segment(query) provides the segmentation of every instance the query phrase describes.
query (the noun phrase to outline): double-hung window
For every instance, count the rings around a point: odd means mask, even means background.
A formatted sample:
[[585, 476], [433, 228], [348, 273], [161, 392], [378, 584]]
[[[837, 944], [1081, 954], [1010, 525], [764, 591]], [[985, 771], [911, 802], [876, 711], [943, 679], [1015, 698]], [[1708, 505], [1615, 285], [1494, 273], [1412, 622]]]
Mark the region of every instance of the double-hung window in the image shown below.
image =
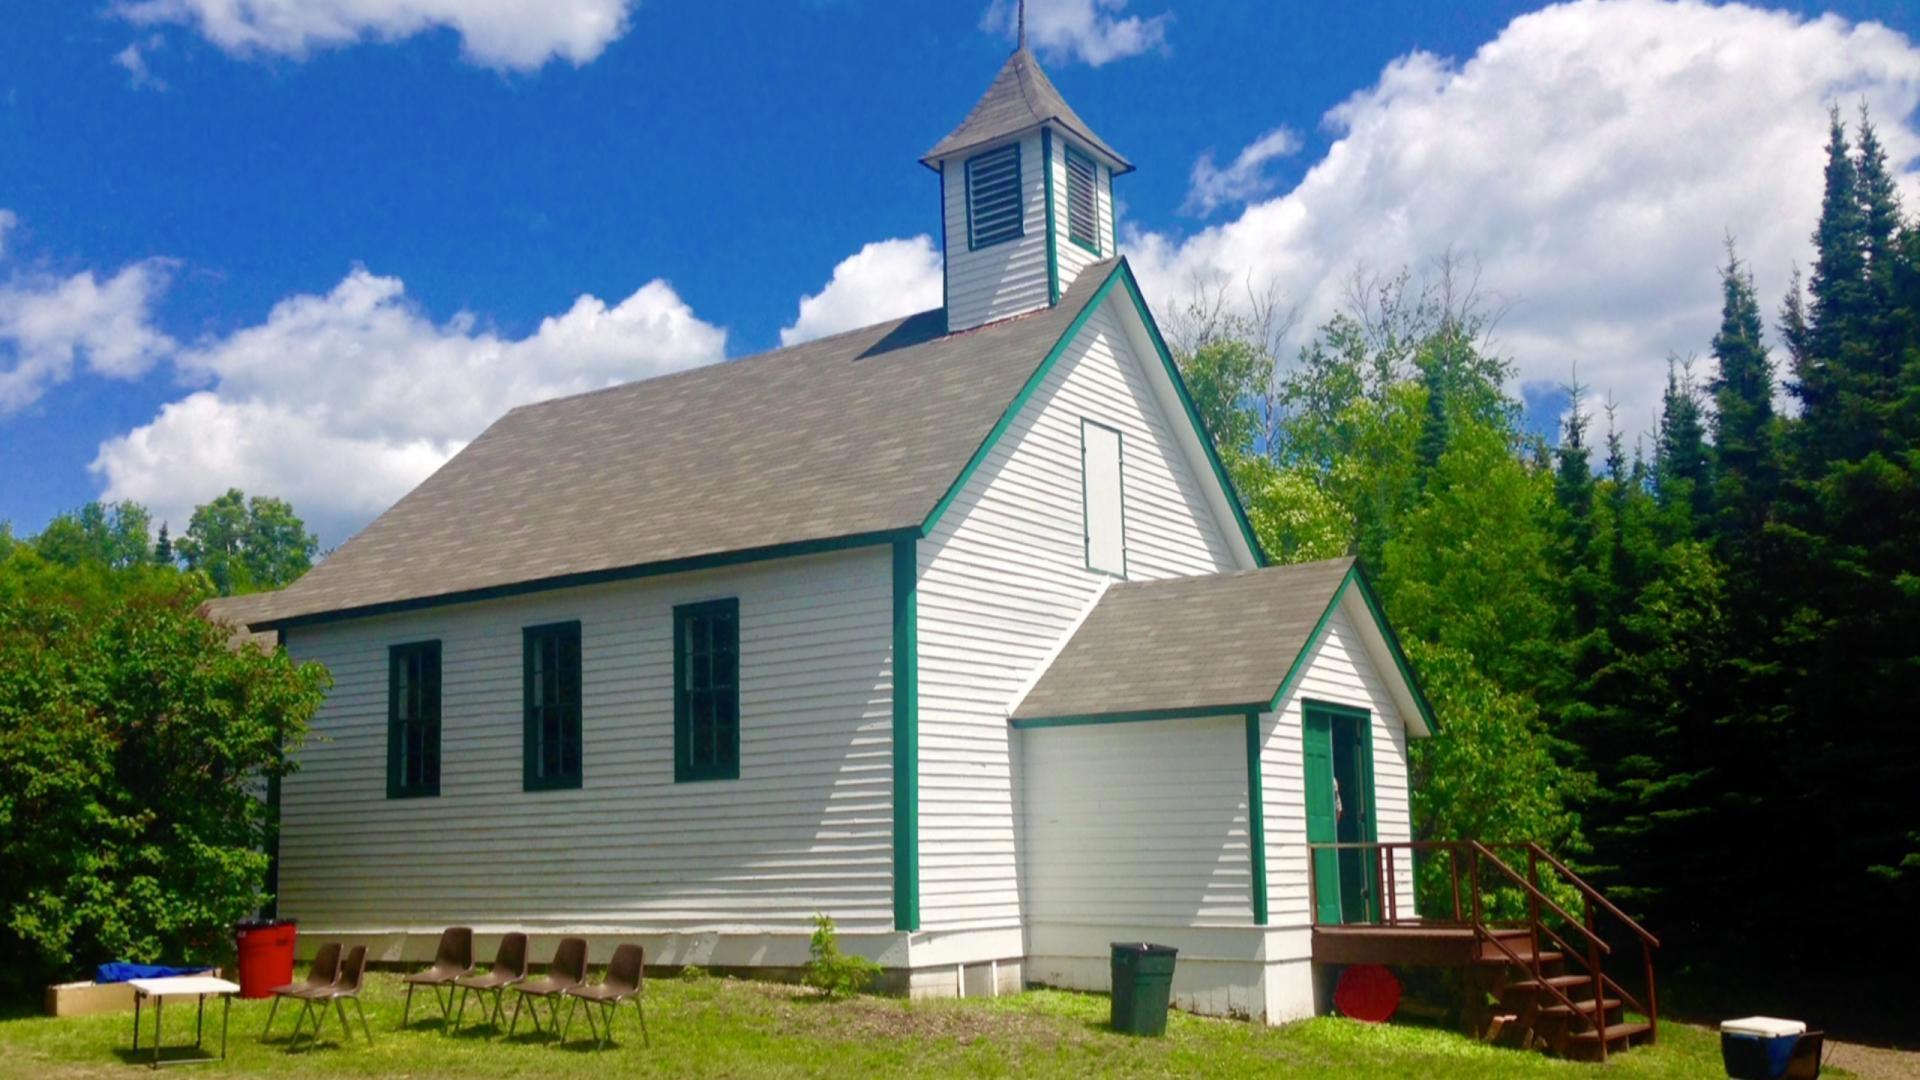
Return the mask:
[[1016, 142], [972, 157], [965, 162], [967, 225], [970, 251], [1021, 237], [1024, 233], [1023, 223], [1024, 205], [1021, 188], [1020, 144]]
[[582, 783], [582, 727], [581, 624], [576, 621], [524, 628], [523, 634], [524, 674], [523, 788], [529, 791], [580, 787]]
[[674, 610], [675, 738], [675, 780], [679, 782], [738, 778], [740, 758], [739, 701], [739, 601], [731, 598], [677, 606]]
[[1096, 192], [1097, 165], [1091, 158], [1069, 146], [1064, 149], [1067, 179], [1067, 212], [1070, 240], [1096, 255], [1100, 254]]
[[439, 640], [393, 645], [389, 649], [388, 739], [387, 797], [391, 798], [436, 796], [439, 790], [441, 719], [441, 649]]

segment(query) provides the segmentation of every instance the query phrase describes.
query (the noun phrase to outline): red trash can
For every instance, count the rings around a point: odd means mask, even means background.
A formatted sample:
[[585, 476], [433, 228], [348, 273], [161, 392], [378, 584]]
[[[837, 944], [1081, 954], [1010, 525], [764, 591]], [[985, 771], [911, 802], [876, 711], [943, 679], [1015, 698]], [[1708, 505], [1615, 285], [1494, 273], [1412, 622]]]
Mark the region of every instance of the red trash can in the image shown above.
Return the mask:
[[293, 975], [296, 928], [294, 920], [248, 920], [235, 927], [237, 963], [241, 998], [270, 998], [272, 989], [292, 983]]

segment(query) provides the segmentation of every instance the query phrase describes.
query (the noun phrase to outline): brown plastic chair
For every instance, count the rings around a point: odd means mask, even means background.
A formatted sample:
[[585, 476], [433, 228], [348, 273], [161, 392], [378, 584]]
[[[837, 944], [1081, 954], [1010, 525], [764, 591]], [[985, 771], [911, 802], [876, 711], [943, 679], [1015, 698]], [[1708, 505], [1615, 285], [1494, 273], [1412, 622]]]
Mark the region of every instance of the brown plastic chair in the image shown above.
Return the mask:
[[[472, 929], [465, 927], [453, 927], [444, 931], [440, 938], [432, 966], [427, 970], [407, 975], [403, 980], [407, 988], [406, 1003], [403, 1009], [402, 1028], [406, 1027], [410, 1013], [411, 999], [416, 987], [428, 987], [442, 1010], [443, 1022], [451, 1022], [455, 980], [467, 974], [472, 967]], [[446, 988], [446, 997], [442, 999], [440, 989]]]
[[490, 1022], [497, 1028], [499, 1019], [504, 1018], [503, 994], [506, 989], [523, 981], [527, 974], [527, 938], [524, 933], [514, 932], [503, 935], [491, 969], [484, 974], [463, 976], [455, 980], [454, 985], [462, 990], [459, 1008], [455, 1016], [454, 1031], [459, 1031], [463, 1018], [468, 996], [472, 994], [493, 995], [493, 1001], [485, 1022]]
[[[586, 1003], [588, 1020], [597, 1038], [596, 1049], [603, 1049], [611, 1037], [616, 1005], [631, 999], [635, 1003], [643, 1036], [643, 1045], [651, 1046], [644, 1015], [642, 996], [644, 976], [644, 953], [641, 946], [634, 944], [622, 944], [615, 950], [603, 982], [590, 986], [577, 986], [564, 992], [576, 1003]], [[602, 1013], [604, 1028], [594, 1025], [593, 1014], [597, 1007]], [[565, 1031], [563, 1027], [560, 1042], [565, 1042]], [[571, 1004], [568, 1019], [569, 1026], [573, 1010]]]
[[329, 1003], [336, 1009], [345, 1037], [351, 1040], [351, 1027], [344, 1009], [344, 1000], [354, 1000], [367, 1042], [372, 1043], [371, 1033], [359, 997], [366, 965], [366, 946], [356, 944], [347, 953], [339, 968], [337, 978], [329, 985], [296, 990], [292, 996], [303, 1003], [303, 1012], [296, 1022], [295, 1031], [289, 1047], [296, 1046], [304, 1020], [310, 1013], [314, 1018], [314, 1026], [309, 1038], [309, 1047], [317, 1040]]
[[264, 1041], [269, 1036], [280, 999], [294, 996], [300, 991], [332, 985], [338, 972], [341, 948], [338, 942], [329, 942], [321, 945], [311, 963], [305, 980], [273, 988], [270, 993], [274, 996], [265, 1028], [261, 1037]]
[[[536, 1030], [555, 1036], [560, 1035], [559, 1002], [567, 991], [585, 985], [588, 945], [584, 938], [570, 937], [560, 941], [546, 975], [542, 978], [525, 982], [513, 987], [517, 993], [515, 1010], [508, 1029], [508, 1038], [512, 1037], [522, 1005], [530, 997], [536, 999], [530, 1011]], [[538, 1005], [541, 999], [549, 1002], [549, 1023], [543, 1027]]]

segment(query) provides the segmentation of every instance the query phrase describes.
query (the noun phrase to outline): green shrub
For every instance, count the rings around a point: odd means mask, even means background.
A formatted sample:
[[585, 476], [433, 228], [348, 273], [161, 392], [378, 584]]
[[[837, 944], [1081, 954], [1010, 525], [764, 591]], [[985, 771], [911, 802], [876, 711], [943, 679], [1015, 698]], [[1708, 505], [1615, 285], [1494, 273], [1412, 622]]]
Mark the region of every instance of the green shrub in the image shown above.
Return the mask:
[[882, 970], [878, 963], [863, 956], [844, 954], [839, 949], [834, 921], [823, 913], [816, 913], [814, 920], [816, 928], [810, 940], [811, 958], [803, 981], [829, 998], [850, 996], [864, 990]]
[[265, 901], [266, 848], [272, 824], [262, 796], [271, 780], [284, 775], [329, 682], [323, 667], [292, 664], [283, 652], [228, 648], [229, 630], [196, 614], [206, 588], [200, 578], [166, 569], [55, 565], [20, 547], [0, 563], [0, 969], [25, 986], [82, 973], [104, 960], [191, 962], [220, 960], [230, 943], [229, 927]]
[[685, 965], [678, 975], [682, 980], [690, 982], [701, 982], [711, 978], [710, 973], [700, 965]]

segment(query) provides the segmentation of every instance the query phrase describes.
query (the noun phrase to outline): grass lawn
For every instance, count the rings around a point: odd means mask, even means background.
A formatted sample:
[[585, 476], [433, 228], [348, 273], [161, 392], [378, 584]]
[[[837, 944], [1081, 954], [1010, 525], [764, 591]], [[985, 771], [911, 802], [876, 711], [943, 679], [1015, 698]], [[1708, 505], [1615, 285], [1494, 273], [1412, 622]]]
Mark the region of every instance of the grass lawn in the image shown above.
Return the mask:
[[[1408, 1026], [1373, 1026], [1327, 1017], [1276, 1029], [1174, 1013], [1164, 1040], [1140, 1040], [1106, 1031], [1106, 997], [1040, 990], [1009, 998], [918, 1003], [867, 997], [828, 1004], [797, 988], [748, 981], [655, 979], [647, 987], [651, 1048], [643, 1050], [630, 1008], [619, 1019], [620, 1042], [595, 1058], [582, 1016], [575, 1016], [572, 1043], [557, 1049], [522, 1031], [510, 1040], [471, 1029], [448, 1038], [429, 999], [416, 994], [411, 1028], [398, 1032], [402, 992], [396, 975], [371, 974], [364, 1001], [375, 1044], [344, 1040], [335, 1019], [316, 1048], [288, 1051], [291, 1015], [283, 1006], [271, 1042], [260, 1041], [268, 1003], [235, 1000], [227, 1061], [189, 1071], [254, 1076], [572, 1076], [589, 1067], [614, 1076], [1033, 1076], [1288, 1075], [1445, 1078], [1594, 1075], [1597, 1068], [1484, 1045], [1448, 1032]], [[0, 1015], [0, 1078], [129, 1077], [130, 1014], [57, 1020], [15, 1012]], [[1616, 1056], [1605, 1076], [1710, 1077], [1722, 1075], [1715, 1036], [1701, 1029], [1667, 1024], [1658, 1045]], [[177, 1003], [169, 1008], [168, 1033], [176, 1042], [192, 1033], [192, 1010]]]

